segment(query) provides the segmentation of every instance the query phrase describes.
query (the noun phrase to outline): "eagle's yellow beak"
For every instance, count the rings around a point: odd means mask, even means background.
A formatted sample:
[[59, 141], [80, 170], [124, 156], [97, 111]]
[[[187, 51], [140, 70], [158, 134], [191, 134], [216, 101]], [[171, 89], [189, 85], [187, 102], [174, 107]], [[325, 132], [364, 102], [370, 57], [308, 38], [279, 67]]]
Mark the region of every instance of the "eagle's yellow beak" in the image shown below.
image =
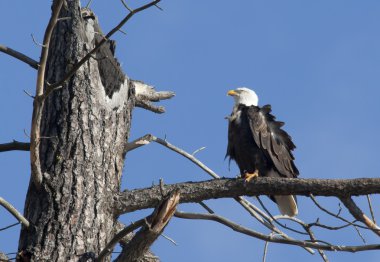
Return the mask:
[[229, 90], [227, 94], [227, 95], [232, 96], [236, 96], [237, 94], [238, 93], [234, 90]]

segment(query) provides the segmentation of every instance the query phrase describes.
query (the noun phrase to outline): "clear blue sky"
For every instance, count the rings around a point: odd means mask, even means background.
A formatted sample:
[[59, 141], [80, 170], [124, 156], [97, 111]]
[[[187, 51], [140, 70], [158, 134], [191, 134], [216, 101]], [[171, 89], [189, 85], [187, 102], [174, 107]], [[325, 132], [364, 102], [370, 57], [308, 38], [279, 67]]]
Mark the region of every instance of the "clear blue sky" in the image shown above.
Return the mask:
[[[234, 177], [239, 173], [233, 163], [230, 172], [224, 158], [227, 140], [227, 121], [223, 118], [231, 112], [232, 99], [226, 96], [227, 90], [240, 86], [250, 87], [258, 93], [261, 105], [269, 103], [278, 119], [286, 122], [285, 128], [292, 136], [297, 146], [295, 156], [302, 178], [335, 178], [378, 177], [380, 167], [379, 155], [380, 71], [380, 2], [373, 0], [362, 1], [344, 0], [328, 1], [282, 0], [264, 1], [249, 0], [231, 1], [195, 1], [163, 0], [161, 5], [165, 12], [153, 8], [137, 16], [123, 28], [128, 35], [116, 34], [118, 57], [128, 75], [156, 86], [160, 90], [176, 91], [175, 99], [164, 103], [167, 109], [166, 115], [158, 115], [138, 109], [134, 111], [131, 139], [149, 133], [162, 137], [190, 152], [204, 146], [207, 148], [196, 156], [221, 176]], [[164, 233], [178, 242], [178, 247], [161, 237], [154, 245], [152, 250], [164, 261], [261, 261], [264, 242], [242, 235], [213, 222], [173, 219]], [[32, 93], [35, 88], [35, 71], [26, 65], [0, 53], [0, 120], [0, 144], [15, 139], [26, 142], [25, 130], [30, 131], [32, 100], [23, 93], [24, 89]], [[149, 145], [127, 155], [123, 180], [123, 188], [147, 187], [161, 178], [167, 183], [210, 179], [207, 175], [186, 160], [158, 145]], [[40, 50], [31, 40], [32, 33], [40, 43], [50, 14], [50, 1], [0, 1], [0, 42], [38, 60]], [[28, 152], [13, 152], [0, 154], [1, 179], [0, 194], [22, 211], [30, 173]], [[120, 2], [94, 0], [93, 9], [98, 16], [104, 32], [108, 32], [127, 13]], [[232, 200], [214, 200], [207, 202], [215, 211], [248, 227], [268, 233]], [[267, 261], [322, 261], [318, 255], [312, 256], [300, 248], [285, 245], [269, 244]], [[339, 232], [316, 230], [317, 238], [340, 244], [363, 244], [353, 228]], [[328, 225], [341, 225], [319, 212], [307, 198], [299, 197], [300, 218], [310, 223], [319, 218]], [[326, 253], [332, 261], [380, 261], [380, 252], [363, 253]], [[0, 251], [16, 252], [19, 227], [0, 232]], [[0, 208], [0, 227], [15, 223], [14, 218]], [[124, 215], [122, 219], [127, 224], [148, 214], [151, 210]], [[321, 203], [335, 211], [339, 209], [335, 198], [320, 198]], [[202, 212], [198, 205], [181, 205], [180, 210]], [[379, 243], [373, 233], [364, 231], [363, 235], [369, 243]], [[374, 197], [375, 213], [380, 221], [379, 197]], [[368, 212], [364, 198], [355, 198], [364, 210]], [[276, 214], [277, 208], [265, 198], [268, 207]]]

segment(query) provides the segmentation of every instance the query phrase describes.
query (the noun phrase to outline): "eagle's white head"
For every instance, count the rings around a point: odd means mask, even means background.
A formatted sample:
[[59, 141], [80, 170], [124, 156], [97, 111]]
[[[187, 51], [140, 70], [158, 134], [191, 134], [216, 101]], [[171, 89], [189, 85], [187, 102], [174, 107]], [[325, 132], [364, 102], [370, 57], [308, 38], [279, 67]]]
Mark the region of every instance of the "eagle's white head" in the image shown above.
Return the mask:
[[256, 93], [252, 90], [248, 88], [244, 87], [241, 87], [234, 90], [230, 90], [227, 94], [233, 97], [235, 101], [235, 105], [237, 105], [241, 104], [247, 106], [258, 106], [258, 97]]

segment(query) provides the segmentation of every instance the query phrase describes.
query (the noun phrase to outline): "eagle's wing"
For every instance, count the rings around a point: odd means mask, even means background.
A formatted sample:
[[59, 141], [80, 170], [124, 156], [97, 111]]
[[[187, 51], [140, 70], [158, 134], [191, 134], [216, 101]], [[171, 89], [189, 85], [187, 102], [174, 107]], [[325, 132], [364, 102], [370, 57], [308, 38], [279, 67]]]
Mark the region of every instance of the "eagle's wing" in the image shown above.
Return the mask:
[[286, 132], [280, 128], [285, 124], [282, 122], [276, 121], [274, 116], [271, 113], [271, 105], [266, 105], [261, 108], [254, 106], [248, 107], [248, 118], [250, 127], [255, 141], [259, 148], [264, 151], [266, 156], [271, 159], [278, 172], [285, 177], [298, 177], [299, 172], [293, 161], [294, 159], [293, 155], [291, 151], [295, 148], [295, 146], [287, 132]]

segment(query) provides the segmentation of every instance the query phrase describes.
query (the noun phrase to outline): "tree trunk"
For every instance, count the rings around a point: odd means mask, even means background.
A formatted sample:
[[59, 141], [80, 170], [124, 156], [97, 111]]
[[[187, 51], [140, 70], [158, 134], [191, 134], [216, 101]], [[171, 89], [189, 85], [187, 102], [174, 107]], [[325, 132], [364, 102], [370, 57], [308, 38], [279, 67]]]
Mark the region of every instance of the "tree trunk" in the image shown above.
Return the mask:
[[[41, 188], [37, 189], [31, 180], [27, 194], [24, 215], [33, 225], [28, 229], [22, 227], [19, 245], [20, 256], [17, 261], [84, 261], [97, 255], [112, 237], [117, 219], [112, 210], [113, 197], [119, 192], [121, 175], [124, 162], [124, 148], [129, 135], [132, 109], [134, 105], [133, 88], [129, 88], [129, 80], [122, 72], [114, 56], [114, 43], [109, 41], [87, 62], [58, 90], [50, 94], [45, 103], [41, 126], [40, 156], [43, 179]], [[78, 0], [66, 0], [67, 5], [62, 10], [60, 16], [70, 18], [58, 21], [51, 40], [46, 77], [47, 82], [54, 83], [62, 79], [72, 66], [91, 50], [102, 37], [96, 19], [89, 10], [82, 17]]]

